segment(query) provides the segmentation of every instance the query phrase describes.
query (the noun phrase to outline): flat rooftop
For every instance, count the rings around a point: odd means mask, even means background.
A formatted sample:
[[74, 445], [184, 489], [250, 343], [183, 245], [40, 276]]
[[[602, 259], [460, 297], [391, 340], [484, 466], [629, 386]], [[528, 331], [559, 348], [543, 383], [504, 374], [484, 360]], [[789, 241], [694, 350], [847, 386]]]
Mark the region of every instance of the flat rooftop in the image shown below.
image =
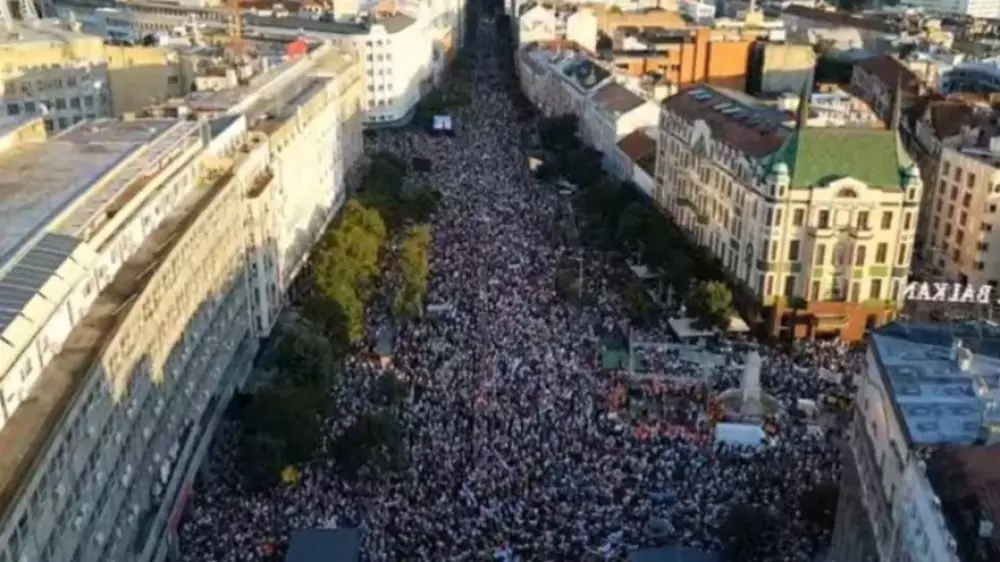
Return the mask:
[[53, 43], [68, 43], [81, 40], [88, 40], [102, 41], [99, 37], [87, 33], [70, 30], [61, 20], [43, 19], [33, 25], [20, 21], [16, 21], [15, 34], [0, 33], [0, 46], [7, 49], [47, 47]]
[[[92, 371], [92, 367], [132, 306], [134, 296], [141, 293], [166, 257], [200, 213], [219, 191], [215, 189], [196, 189], [146, 238], [133, 257], [124, 264], [109, 286], [99, 295], [85, 317], [72, 329], [61, 352], [46, 364], [30, 394], [18, 407], [0, 431], [0, 511], [0, 521], [6, 519], [28, 476], [53, 436], [68, 409], [83, 389]], [[219, 179], [220, 183], [230, 179], [227, 175]]]
[[139, 151], [149, 142], [164, 134], [177, 122], [173, 120], [148, 120], [128, 122], [107, 119], [78, 125], [44, 142], [19, 144], [0, 154], [0, 268], [9, 268], [17, 253], [37, 234], [103, 177]]
[[[1000, 330], [985, 323], [976, 323], [982, 326], [895, 322], [873, 331], [869, 338], [886, 388], [890, 391], [894, 407], [911, 444], [917, 445], [970, 444], [980, 437], [985, 402], [977, 395], [977, 390], [992, 394], [1000, 385]], [[963, 371], [952, 357], [953, 346], [959, 342], [973, 354], [968, 370]]]

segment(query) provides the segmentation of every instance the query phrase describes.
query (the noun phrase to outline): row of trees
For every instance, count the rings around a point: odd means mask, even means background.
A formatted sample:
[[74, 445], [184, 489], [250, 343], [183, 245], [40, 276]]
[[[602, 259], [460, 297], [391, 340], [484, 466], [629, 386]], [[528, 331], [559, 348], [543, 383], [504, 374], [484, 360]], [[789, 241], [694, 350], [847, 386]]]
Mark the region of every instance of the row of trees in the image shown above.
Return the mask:
[[243, 426], [238, 445], [238, 457], [247, 483], [251, 486], [266, 485], [276, 480], [285, 467], [310, 460], [323, 438], [323, 420], [327, 412], [328, 393], [333, 382], [335, 363], [333, 351], [325, 336], [308, 321], [303, 320], [286, 326], [277, 343], [275, 363], [278, 367], [274, 383], [251, 395], [241, 411]]
[[408, 230], [400, 248], [399, 264], [401, 277], [393, 302], [393, 311], [396, 318], [405, 321], [419, 316], [423, 310], [425, 297], [427, 292], [430, 272], [429, 260], [430, 248], [432, 239], [430, 226], [426, 224], [411, 226]]
[[[728, 320], [732, 307], [732, 294], [721, 278], [719, 264], [688, 242], [677, 227], [649, 201], [642, 198], [635, 186], [610, 179], [602, 168], [603, 155], [599, 151], [583, 145], [578, 138], [578, 122], [575, 116], [569, 115], [540, 120], [538, 131], [540, 140], [549, 154], [539, 173], [545, 179], [563, 178], [581, 189], [577, 203], [589, 228], [584, 241], [610, 249], [621, 249], [662, 276], [655, 285], [670, 288], [687, 298], [689, 310], [706, 325], [722, 326]], [[642, 324], [655, 320], [658, 308], [644, 283], [638, 279], [630, 278], [624, 282], [623, 298], [634, 322]]]
[[[407, 191], [404, 187], [408, 171], [407, 163], [391, 153], [376, 154], [359, 194], [346, 203], [336, 221], [315, 246], [309, 269], [309, 295], [299, 306], [301, 317], [284, 325], [274, 349], [274, 382], [248, 397], [240, 412], [243, 424], [238, 453], [249, 485], [263, 485], [276, 480], [284, 467], [309, 461], [324, 439], [324, 420], [328, 415], [329, 396], [336, 382], [336, 365], [341, 354], [366, 339], [365, 313], [382, 270], [384, 249], [396, 230], [431, 216], [441, 196], [432, 188]], [[331, 444], [331, 452], [345, 469], [354, 470], [371, 462], [398, 458], [402, 442], [394, 408], [387, 408], [361, 416]], [[412, 226], [403, 245], [404, 279], [411, 279], [411, 285], [426, 287], [426, 249], [431, 235], [427, 226]], [[396, 380], [380, 382], [377, 389], [396, 400], [400, 393], [386, 391]], [[408, 311], [418, 303], [407, 301]], [[412, 292], [422, 302], [422, 292]]]

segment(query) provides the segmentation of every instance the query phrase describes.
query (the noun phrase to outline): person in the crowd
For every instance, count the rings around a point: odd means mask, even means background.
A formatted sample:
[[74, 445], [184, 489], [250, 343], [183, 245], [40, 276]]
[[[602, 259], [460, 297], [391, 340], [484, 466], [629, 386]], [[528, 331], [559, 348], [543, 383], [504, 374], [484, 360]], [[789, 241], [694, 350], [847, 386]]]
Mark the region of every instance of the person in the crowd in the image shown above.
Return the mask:
[[[232, 445], [236, 427], [224, 428], [209, 462], [215, 478], [200, 484], [180, 531], [181, 559], [188, 562], [238, 562], [259, 560], [298, 529], [336, 525], [360, 527], [363, 534], [363, 559], [373, 562], [510, 560], [556, 562], [609, 558], [652, 544], [645, 527], [654, 518], [665, 520], [669, 542], [716, 552], [724, 547], [720, 527], [731, 507], [748, 504], [767, 507], [781, 523], [772, 549], [775, 562], [810, 562], [829, 539], [829, 532], [815, 534], [799, 512], [799, 494], [820, 482], [839, 481], [836, 423], [817, 433], [792, 414], [770, 423], [775, 444], [751, 450], [713, 444], [709, 427], [717, 413], [710, 399], [722, 390], [739, 385], [744, 342], [726, 342], [714, 350], [725, 359], [713, 367], [692, 363], [674, 352], [640, 351], [635, 369], [663, 373], [661, 382], [630, 384], [624, 371], [602, 371], [599, 344], [603, 334], [629, 332], [622, 300], [609, 280], [620, 264], [601, 252], [573, 248], [574, 256], [584, 251], [584, 304], [568, 303], [557, 294], [552, 273], [568, 250], [552, 239], [552, 219], [566, 204], [564, 197], [531, 176], [520, 144], [531, 124], [516, 109], [501, 70], [498, 31], [484, 19], [475, 37], [471, 103], [455, 112], [460, 131], [455, 138], [411, 131], [376, 133], [369, 149], [432, 160], [426, 180], [444, 196], [433, 220], [432, 276], [427, 303], [451, 305], [449, 312], [401, 327], [391, 372], [415, 383], [399, 414], [408, 435], [406, 469], [345, 477], [323, 451], [301, 469], [301, 484], [251, 492], [240, 483]], [[799, 400], [851, 394], [852, 379], [861, 367], [861, 356], [839, 344], [800, 344], [791, 351], [754, 344], [763, 357], [762, 388], [791, 413]], [[331, 397], [330, 436], [335, 436], [360, 414], [374, 409], [369, 388], [384, 368], [363, 354], [349, 356]], [[391, 299], [384, 288], [376, 298], [368, 321], [373, 332], [385, 323]], [[631, 333], [638, 340], [669, 341], [665, 325]], [[842, 378], [818, 376], [820, 367]]]

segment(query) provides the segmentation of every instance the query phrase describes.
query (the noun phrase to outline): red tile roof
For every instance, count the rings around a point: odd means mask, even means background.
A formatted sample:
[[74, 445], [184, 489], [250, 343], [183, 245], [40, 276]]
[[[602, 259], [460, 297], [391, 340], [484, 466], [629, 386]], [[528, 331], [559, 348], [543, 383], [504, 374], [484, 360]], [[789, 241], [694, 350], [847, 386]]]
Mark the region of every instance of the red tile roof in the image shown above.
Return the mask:
[[[790, 131], [780, 126], [781, 120], [777, 112], [766, 113], [757, 108], [747, 106], [738, 100], [709, 87], [700, 86], [674, 95], [664, 100], [662, 106], [687, 121], [692, 122], [702, 120], [708, 125], [714, 138], [743, 153], [759, 158], [772, 154], [782, 146]], [[743, 116], [750, 114], [755, 115], [755, 122], [752, 126], [744, 120], [740, 120], [737, 115], [725, 115], [713, 107], [726, 102], [743, 109]], [[706, 96], [699, 100], [694, 96], [697, 91], [706, 92]]]
[[618, 142], [619, 149], [634, 162], [638, 163], [643, 158], [649, 155], [654, 154], [657, 146], [656, 141], [640, 130], [636, 130]]

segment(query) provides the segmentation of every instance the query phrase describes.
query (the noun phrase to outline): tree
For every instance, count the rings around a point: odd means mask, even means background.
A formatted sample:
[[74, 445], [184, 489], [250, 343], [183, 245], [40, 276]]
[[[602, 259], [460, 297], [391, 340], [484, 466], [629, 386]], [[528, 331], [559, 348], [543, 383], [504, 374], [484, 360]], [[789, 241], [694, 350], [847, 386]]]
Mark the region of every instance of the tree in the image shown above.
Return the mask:
[[418, 225], [410, 228], [400, 248], [400, 259], [401, 281], [393, 302], [393, 311], [395, 316], [402, 320], [407, 320], [419, 315], [423, 308], [423, 302], [427, 292], [429, 275], [429, 255], [432, 239], [429, 225]]
[[[295, 384], [328, 388], [331, 382], [334, 365], [333, 350], [328, 337], [312, 328], [316, 325], [310, 322], [303, 324], [294, 324], [284, 330], [278, 341], [276, 352], [278, 369], [283, 373]], [[303, 310], [310, 314], [315, 314], [320, 302], [327, 306], [327, 301], [321, 297], [312, 297]]]
[[540, 138], [544, 147], [552, 150], [563, 151], [578, 147], [580, 143], [577, 137], [578, 127], [578, 118], [574, 115], [565, 115], [563, 116], [546, 118], [540, 121], [538, 126]]
[[636, 279], [631, 279], [627, 282], [623, 296], [627, 313], [634, 324], [639, 325], [647, 325], [655, 320], [657, 308], [655, 303], [653, 302], [642, 283]]
[[626, 248], [633, 249], [640, 243], [646, 246], [647, 234], [651, 227], [652, 220], [651, 211], [648, 206], [636, 201], [627, 205], [618, 218], [616, 237]]
[[569, 181], [577, 186], [584, 187], [601, 180], [603, 176], [602, 167], [603, 154], [589, 146], [566, 150], [561, 159], [561, 174]]
[[765, 509], [754, 505], [742, 505], [732, 508], [723, 521], [719, 531], [720, 536], [725, 545], [724, 556], [727, 561], [734, 562], [761, 562], [768, 557], [779, 531], [779, 526], [778, 522], [772, 513]]
[[701, 281], [694, 288], [689, 298], [688, 305], [688, 310], [691, 315], [701, 327], [713, 327], [725, 329], [732, 312], [732, 295], [729, 289], [724, 283], [716, 281]]
[[385, 468], [397, 463], [400, 459], [403, 447], [402, 432], [397, 421], [387, 409], [380, 412], [366, 414], [358, 417], [334, 442], [334, 453], [338, 462], [344, 469], [353, 472], [366, 465], [372, 465], [376, 468]]
[[327, 390], [313, 386], [298, 386], [290, 384], [283, 384], [276, 386], [264, 388], [253, 396], [243, 413], [245, 431], [252, 434], [258, 433], [267, 435], [283, 444], [283, 465], [303, 462], [310, 459], [322, 437], [322, 417], [326, 410], [327, 398]]
[[279, 478], [281, 469], [287, 466], [285, 448], [282, 440], [269, 434], [260, 432], [244, 432], [240, 435], [237, 445], [237, 457], [243, 479], [250, 488], [260, 488], [271, 484]]
[[799, 509], [805, 521], [819, 529], [827, 531], [833, 529], [835, 523], [837, 507], [839, 499], [839, 486], [833, 482], [821, 482], [802, 492], [799, 498]]

